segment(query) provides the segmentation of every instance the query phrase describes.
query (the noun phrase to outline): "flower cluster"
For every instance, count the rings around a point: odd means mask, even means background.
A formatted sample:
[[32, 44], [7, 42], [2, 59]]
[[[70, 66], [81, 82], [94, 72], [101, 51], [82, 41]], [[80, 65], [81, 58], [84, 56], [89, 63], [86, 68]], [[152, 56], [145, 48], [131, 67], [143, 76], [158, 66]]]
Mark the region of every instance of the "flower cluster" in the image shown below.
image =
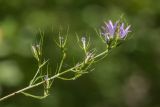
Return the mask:
[[131, 26], [130, 25], [125, 28], [124, 27], [124, 23], [121, 23], [118, 21], [114, 23], [113, 24], [111, 20], [109, 20], [108, 24], [106, 21], [105, 24], [106, 25], [102, 26], [102, 33], [101, 33], [105, 40], [107, 44], [110, 44], [112, 41], [113, 40], [116, 38], [119, 40], [124, 40], [127, 36], [128, 33], [131, 32], [130, 29]]

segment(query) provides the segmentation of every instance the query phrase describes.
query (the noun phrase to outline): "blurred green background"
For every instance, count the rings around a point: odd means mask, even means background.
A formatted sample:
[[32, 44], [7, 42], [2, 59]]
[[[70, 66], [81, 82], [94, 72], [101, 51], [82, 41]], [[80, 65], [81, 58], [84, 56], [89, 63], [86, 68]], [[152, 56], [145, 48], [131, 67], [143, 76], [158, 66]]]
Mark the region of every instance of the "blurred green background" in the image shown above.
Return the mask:
[[[81, 35], [90, 34], [91, 39], [93, 46], [103, 50], [102, 44], [96, 35], [94, 29], [100, 27], [104, 21], [111, 19], [116, 20], [123, 14], [132, 27], [132, 38], [116, 49], [104, 60], [95, 65], [95, 71], [83, 76], [75, 81], [68, 81], [56, 80], [52, 88], [50, 96], [43, 100], [38, 100], [20, 95], [15, 96], [3, 102], [0, 102], [0, 107], [79, 107], [160, 107], [160, 31], [160, 0], [0, 0], [0, 96], [3, 96], [9, 93], [22, 88], [26, 86], [34, 74], [37, 68], [36, 62], [32, 55], [31, 49], [31, 45], [34, 41], [40, 29], [45, 32], [46, 37], [45, 42], [45, 52], [47, 57], [51, 59], [51, 66], [54, 70], [57, 61], [59, 61], [58, 54], [59, 56], [58, 49], [53, 42], [57, 35], [58, 30], [61, 28], [66, 28], [70, 25], [69, 38], [68, 53], [77, 60], [81, 58], [80, 50], [77, 50], [75, 38], [75, 32]], [[41, 88], [36, 88], [30, 91], [36, 94], [41, 94]], [[73, 59], [71, 56], [65, 63], [69, 65], [73, 65]]]

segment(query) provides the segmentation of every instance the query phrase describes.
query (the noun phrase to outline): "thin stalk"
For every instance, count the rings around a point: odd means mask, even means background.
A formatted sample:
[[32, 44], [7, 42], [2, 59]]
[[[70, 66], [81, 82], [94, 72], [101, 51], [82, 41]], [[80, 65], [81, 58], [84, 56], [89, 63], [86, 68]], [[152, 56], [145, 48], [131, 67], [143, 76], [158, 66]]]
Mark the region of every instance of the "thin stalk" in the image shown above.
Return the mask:
[[0, 97], [0, 101], [2, 101], [9, 98], [13, 96], [21, 93], [27, 90], [31, 89], [40, 85], [47, 81], [53, 80], [54, 79], [72, 70], [78, 66], [82, 65], [82, 62], [81, 64], [73, 67], [63, 72], [57, 74], [47, 79], [33, 85], [29, 86], [26, 87], [22, 89], [12, 93], [1, 98]]
[[49, 95], [42, 96], [38, 96], [27, 93], [23, 92], [20, 92], [26, 96], [31, 97], [37, 99], [43, 99], [47, 97]]
[[[60, 76], [62, 76], [62, 75], [74, 70], [76, 68], [84, 64], [83, 62], [81, 63], [80, 64], [75, 66], [60, 73], [56, 74], [53, 76], [45, 80], [42, 80], [41, 82], [31, 85], [28, 86], [24, 88], [12, 93], [5, 96], [1, 98], [0, 97], [0, 102], [9, 98], [16, 95], [21, 93], [25, 91], [33, 88], [39, 86], [47, 81], [53, 80], [54, 79]], [[103, 52], [94, 57], [94, 59], [100, 57], [104, 55], [109, 51], [107, 50]]]
[[93, 59], [95, 59], [108, 53], [108, 49], [99, 54], [94, 57]]
[[36, 73], [30, 83], [31, 86], [34, 82], [40, 70], [40, 69], [39, 67]]
[[63, 56], [58, 69], [58, 74], [60, 72], [65, 58], [65, 53], [63, 53]]
[[31, 86], [36, 80], [36, 78], [39, 73], [41, 69], [48, 61], [49, 60], [45, 61], [45, 62], [41, 64], [41, 63], [38, 64], [38, 66], [39, 64], [38, 69], [30, 83]]

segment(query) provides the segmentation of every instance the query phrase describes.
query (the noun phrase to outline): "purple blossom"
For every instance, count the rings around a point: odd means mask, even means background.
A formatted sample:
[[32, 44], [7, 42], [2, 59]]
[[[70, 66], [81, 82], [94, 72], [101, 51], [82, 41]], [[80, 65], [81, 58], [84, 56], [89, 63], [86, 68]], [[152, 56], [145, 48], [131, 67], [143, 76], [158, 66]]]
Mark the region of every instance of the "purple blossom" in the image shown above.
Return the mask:
[[105, 26], [102, 27], [103, 31], [102, 34], [104, 37], [106, 42], [108, 43], [110, 40], [110, 39], [114, 37], [116, 29], [117, 29], [117, 26], [118, 22], [117, 22], [113, 24], [111, 20], [110, 19], [108, 23], [106, 22], [105, 21]]
[[109, 20], [107, 24], [106, 21], [104, 26], [102, 26], [102, 30], [103, 30], [101, 34], [102, 34], [102, 37], [103, 35], [106, 42], [107, 43], [108, 43], [113, 40], [112, 39], [114, 40], [115, 37], [119, 37], [116, 39], [121, 39], [121, 40], [125, 38], [130, 31], [130, 27], [132, 27], [130, 25], [125, 28], [124, 27], [124, 23], [120, 24], [120, 22], [118, 21], [114, 23], [113, 24], [111, 20]]
[[105, 23], [104, 31], [106, 31], [103, 33], [108, 34], [109, 37], [112, 38], [113, 38], [117, 27], [117, 21], [114, 25], [110, 19], [108, 23]]
[[124, 23], [122, 23], [120, 27], [120, 37], [121, 39], [125, 38], [128, 33], [129, 31], [130, 33], [129, 27], [130, 29], [130, 24], [128, 27], [127, 26], [125, 30], [124, 28]]

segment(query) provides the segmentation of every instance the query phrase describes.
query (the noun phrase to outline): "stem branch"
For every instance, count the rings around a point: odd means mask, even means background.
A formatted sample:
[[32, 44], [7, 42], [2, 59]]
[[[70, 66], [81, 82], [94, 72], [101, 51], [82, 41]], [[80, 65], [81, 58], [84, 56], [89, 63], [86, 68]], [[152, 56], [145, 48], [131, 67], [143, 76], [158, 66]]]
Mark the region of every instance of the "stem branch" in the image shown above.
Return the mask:
[[[38, 83], [31, 85], [28, 86], [24, 88], [12, 93], [1, 98], [0, 97], [0, 102], [13, 96], [17, 94], [19, 94], [27, 90], [31, 89], [40, 85], [47, 81], [53, 80], [54, 79], [62, 75], [74, 70], [76, 68], [82, 65], [83, 64], [85, 64], [83, 62], [79, 64], [74, 66], [75, 67], [73, 67], [62, 72], [58, 73], [51, 77]], [[106, 50], [101, 53], [95, 56], [94, 59], [95, 59], [104, 55], [108, 53], [108, 50]], [[63, 59], [62, 62], [60, 63], [63, 63]], [[61, 68], [62, 67], [58, 68], [61, 69]]]

